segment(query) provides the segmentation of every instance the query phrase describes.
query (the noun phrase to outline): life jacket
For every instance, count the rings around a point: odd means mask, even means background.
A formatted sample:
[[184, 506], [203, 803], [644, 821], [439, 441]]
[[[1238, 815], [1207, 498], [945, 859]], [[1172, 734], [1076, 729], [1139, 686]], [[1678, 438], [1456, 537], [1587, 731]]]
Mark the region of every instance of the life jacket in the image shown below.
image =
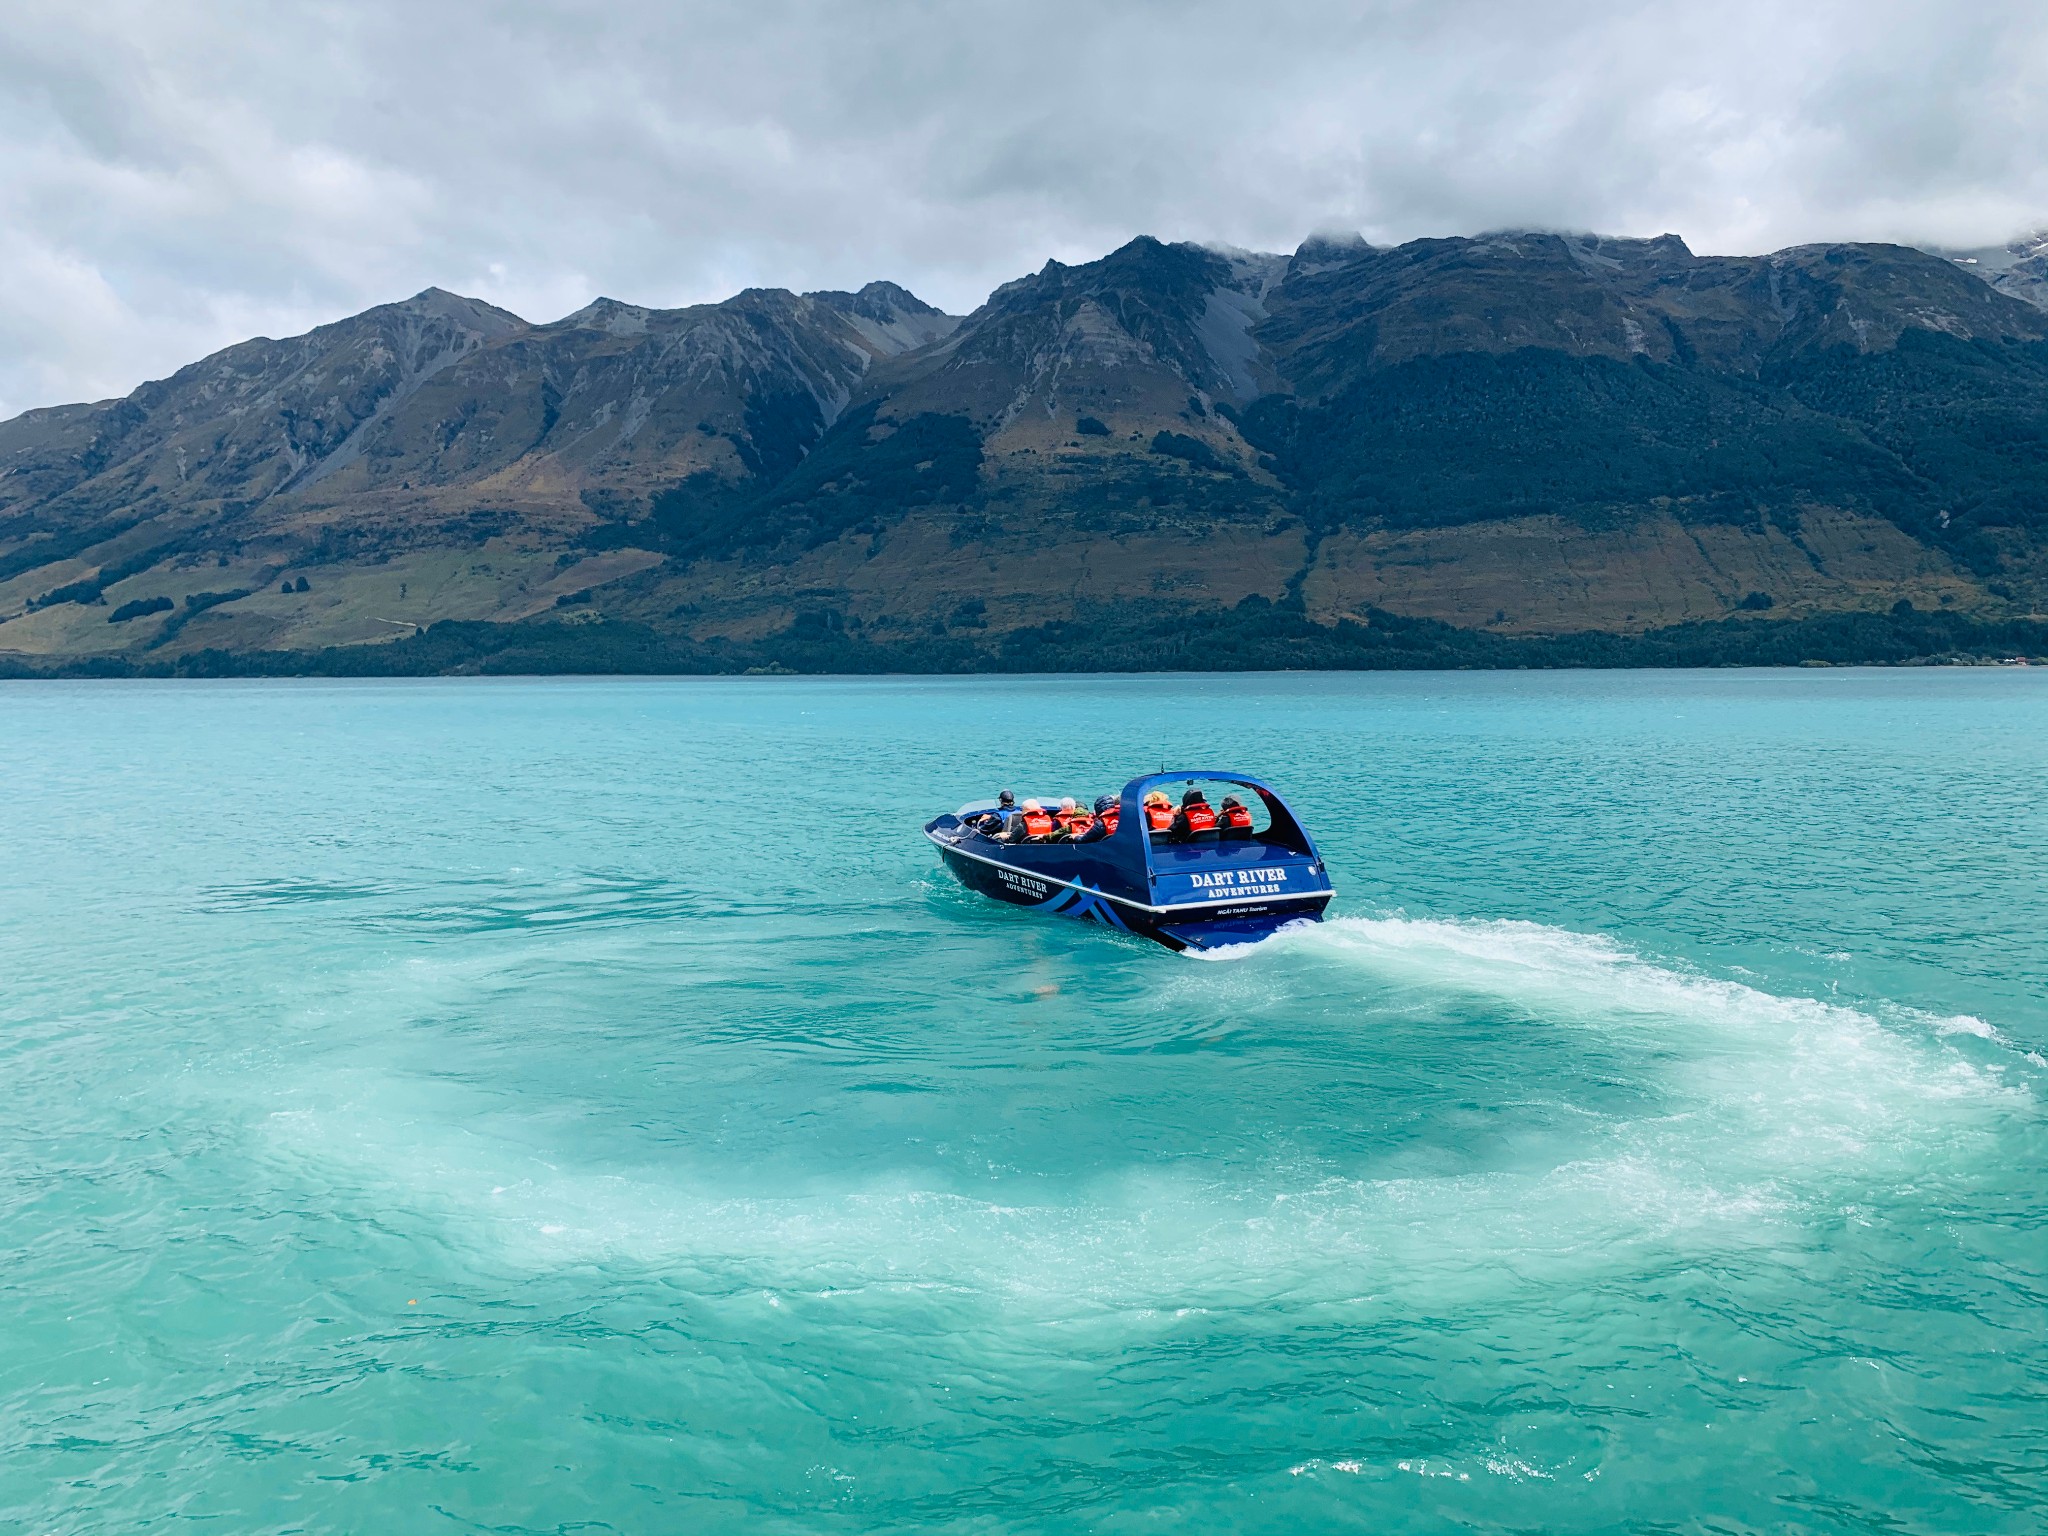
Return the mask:
[[1174, 818], [1171, 807], [1162, 805], [1152, 804], [1144, 807], [1149, 831], [1170, 831]]
[[1055, 819], [1051, 814], [1040, 810], [1021, 812], [1027, 837], [1036, 839], [1049, 836], [1055, 828]]
[[1221, 814], [1221, 823], [1223, 827], [1234, 830], [1249, 829], [1253, 824], [1252, 815], [1248, 808], [1240, 805], [1224, 807]]
[[1105, 835], [1112, 835], [1116, 833], [1120, 817], [1120, 806], [1112, 806], [1101, 814], [1099, 819], [1105, 830]]
[[1078, 839], [1093, 828], [1095, 819], [1090, 813], [1078, 812], [1071, 816], [1062, 818], [1062, 822], [1071, 837]]
[[1212, 831], [1218, 826], [1214, 809], [1204, 802], [1193, 802], [1183, 806], [1181, 813], [1186, 819], [1188, 831], [1192, 833]]

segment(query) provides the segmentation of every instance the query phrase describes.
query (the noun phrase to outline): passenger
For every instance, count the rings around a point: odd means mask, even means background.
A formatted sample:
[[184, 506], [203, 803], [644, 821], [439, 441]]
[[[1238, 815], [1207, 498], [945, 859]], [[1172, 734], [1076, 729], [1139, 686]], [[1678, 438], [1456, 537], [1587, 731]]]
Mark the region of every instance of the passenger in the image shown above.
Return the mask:
[[1235, 795], [1226, 795], [1221, 803], [1218, 818], [1222, 840], [1245, 840], [1250, 838], [1253, 825], [1253, 817], [1248, 808]]
[[1169, 799], [1163, 791], [1154, 790], [1147, 793], [1143, 803], [1148, 831], [1156, 834], [1170, 831], [1175, 819]]
[[1169, 841], [1180, 842], [1215, 839], [1218, 828], [1216, 812], [1207, 802], [1203, 792], [1198, 788], [1190, 788], [1184, 795], [1179, 813], [1171, 820]]
[[1049, 841], [1057, 826], [1055, 818], [1035, 799], [1027, 799], [998, 840], [1008, 843], [1040, 843]]
[[1095, 800], [1093, 824], [1084, 832], [1076, 835], [1075, 842], [1086, 843], [1098, 841], [1115, 833], [1120, 819], [1120, 802], [1115, 795], [1104, 794]]
[[1004, 789], [999, 794], [997, 810], [967, 818], [967, 824], [971, 829], [993, 838], [1004, 830], [1006, 821], [1015, 813], [1015, 798], [1012, 790]]
[[1052, 840], [1056, 842], [1075, 841], [1092, 827], [1095, 819], [1090, 812], [1081, 808], [1073, 797], [1064, 798], [1055, 818], [1059, 825]]

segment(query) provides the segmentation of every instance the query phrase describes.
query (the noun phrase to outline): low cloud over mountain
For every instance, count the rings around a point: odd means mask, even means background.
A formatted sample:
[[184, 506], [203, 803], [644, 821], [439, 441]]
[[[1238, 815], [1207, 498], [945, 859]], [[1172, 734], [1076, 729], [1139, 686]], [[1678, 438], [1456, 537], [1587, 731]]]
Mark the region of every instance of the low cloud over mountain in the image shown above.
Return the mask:
[[93, 5], [19, 0], [0, 44], [0, 416], [65, 400], [113, 397], [246, 335], [292, 333], [438, 283], [536, 320], [566, 315], [602, 292], [682, 308], [756, 285], [848, 290], [884, 271], [946, 310], [970, 309], [1029, 250], [1078, 264], [1143, 232], [1285, 250], [1314, 228], [1361, 229], [1379, 245], [1493, 227], [1681, 231], [1700, 252], [1761, 250], [1828, 238], [1995, 246], [2048, 213], [2048, 11], [2024, 0], [1653, 3], [1284, 0], [1254, 9], [1205, 1], [827, 5], [789, 0], [739, 7], [651, 0], [277, 6], [173, 0]]

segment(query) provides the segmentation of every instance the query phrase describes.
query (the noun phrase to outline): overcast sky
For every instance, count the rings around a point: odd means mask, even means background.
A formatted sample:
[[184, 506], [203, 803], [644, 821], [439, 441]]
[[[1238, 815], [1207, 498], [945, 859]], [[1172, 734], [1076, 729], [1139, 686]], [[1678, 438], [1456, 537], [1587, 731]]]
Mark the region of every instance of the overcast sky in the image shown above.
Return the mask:
[[1699, 252], [1758, 251], [1827, 238], [1991, 245], [2048, 221], [2048, 5], [2044, 0], [1697, 0], [1684, 4], [1551, 0], [1273, 0], [843, 1], [471, 0], [9, 0], [0, 38], [0, 411], [117, 394], [249, 334], [284, 335], [435, 284], [486, 298], [533, 319], [555, 319], [599, 294], [664, 306], [720, 298], [744, 286], [848, 287], [886, 276], [957, 312], [1049, 257], [1085, 261], [1139, 233], [1287, 250], [1317, 228], [1356, 228], [1377, 242], [1516, 225], [1684, 235]]

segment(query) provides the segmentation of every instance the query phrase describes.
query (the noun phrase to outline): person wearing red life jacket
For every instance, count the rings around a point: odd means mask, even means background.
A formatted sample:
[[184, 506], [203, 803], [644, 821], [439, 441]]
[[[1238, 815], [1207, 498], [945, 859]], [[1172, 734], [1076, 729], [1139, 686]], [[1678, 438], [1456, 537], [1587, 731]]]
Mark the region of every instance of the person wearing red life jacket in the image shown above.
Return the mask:
[[1222, 800], [1218, 813], [1218, 819], [1221, 838], [1225, 840], [1242, 840], [1250, 838], [1253, 825], [1252, 813], [1236, 796], [1230, 795]]
[[1165, 833], [1171, 830], [1175, 817], [1168, 798], [1163, 791], [1155, 790], [1147, 793], [1144, 799], [1143, 806], [1145, 814], [1147, 830], [1153, 833]]
[[1116, 833], [1120, 818], [1120, 804], [1116, 796], [1105, 794], [1095, 799], [1093, 824], [1084, 832], [1076, 834], [1074, 841], [1086, 843], [1098, 841]]
[[1054, 840], [1059, 841], [1070, 840], [1092, 822], [1092, 817], [1080, 808], [1076, 799], [1072, 797], [1066, 797], [1061, 800], [1059, 810], [1054, 813], [1057, 824]]
[[1184, 794], [1180, 810], [1170, 824], [1169, 837], [1172, 842], [1215, 841], [1218, 831], [1218, 821], [1215, 809], [1208, 804], [1202, 790], [1192, 787]]
[[1026, 799], [1000, 840], [1011, 843], [1044, 842], [1051, 838], [1057, 827], [1056, 819], [1035, 799]]

